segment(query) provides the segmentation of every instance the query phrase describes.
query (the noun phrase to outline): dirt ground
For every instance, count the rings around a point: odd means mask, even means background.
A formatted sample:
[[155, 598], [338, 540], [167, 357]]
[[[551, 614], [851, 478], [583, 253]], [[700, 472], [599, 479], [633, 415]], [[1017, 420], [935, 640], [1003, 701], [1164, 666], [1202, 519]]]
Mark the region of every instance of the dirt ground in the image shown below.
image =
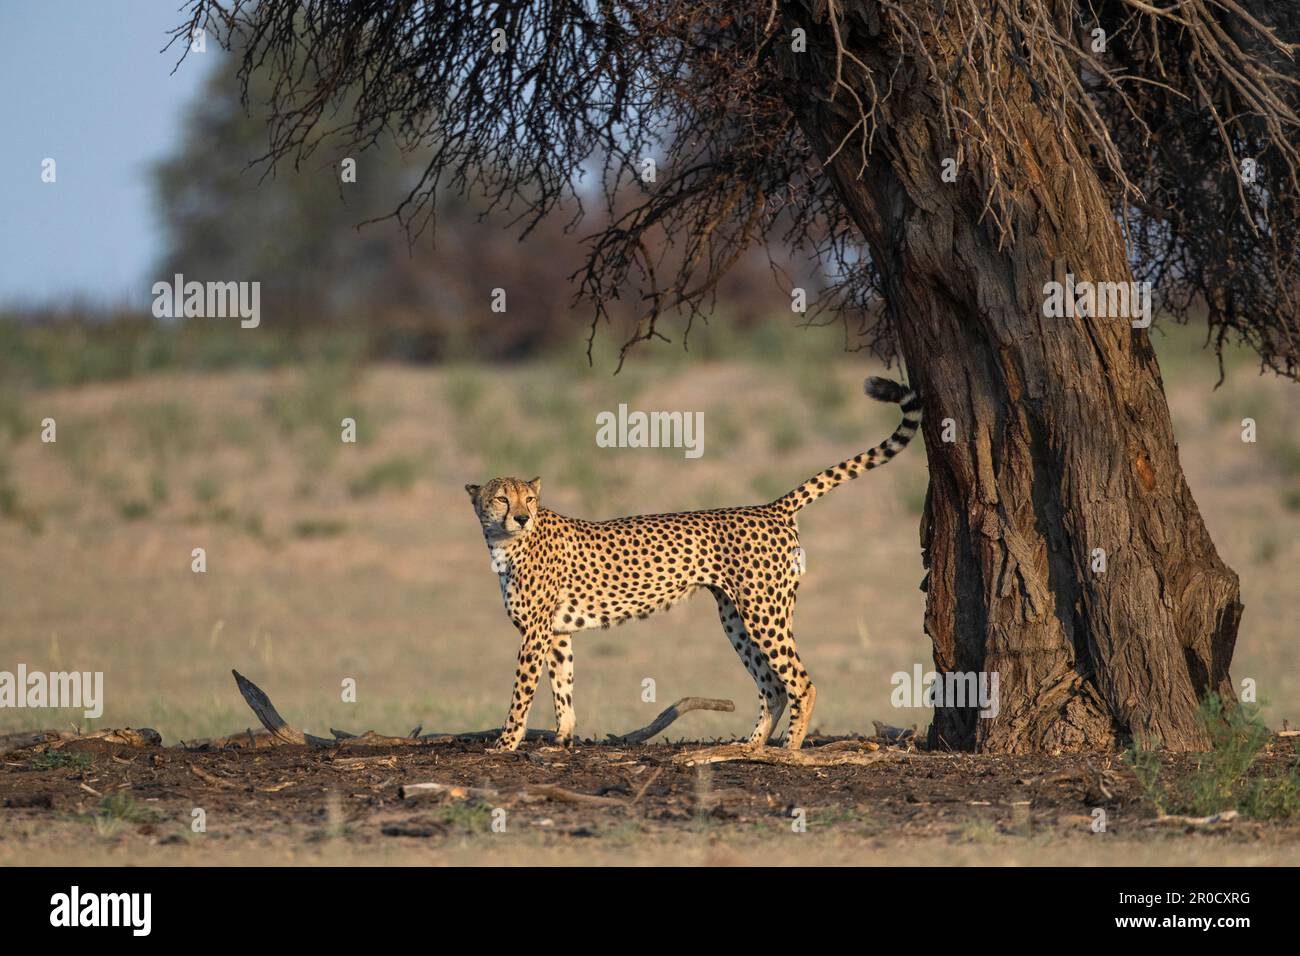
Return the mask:
[[[807, 767], [728, 763], [688, 767], [682, 760], [701, 744], [617, 746], [585, 742], [568, 751], [531, 743], [514, 754], [486, 753], [484, 743], [458, 741], [419, 747], [354, 747], [326, 750], [297, 746], [212, 750], [124, 746], [80, 739], [48, 751], [42, 746], [8, 753], [0, 770], [0, 862], [206, 864], [349, 862], [411, 863], [807, 863], [820, 864], [1051, 863], [1300, 864], [1300, 825], [1243, 821], [1197, 826], [1157, 822], [1132, 773], [1114, 755], [998, 756], [919, 752], [883, 745], [871, 765]], [[1279, 773], [1296, 760], [1290, 740], [1277, 742], [1256, 770]], [[444, 784], [439, 794], [411, 796], [415, 783]], [[1195, 758], [1169, 758], [1169, 772], [1177, 777]], [[1099, 810], [1105, 814], [1105, 832], [1093, 832]]]

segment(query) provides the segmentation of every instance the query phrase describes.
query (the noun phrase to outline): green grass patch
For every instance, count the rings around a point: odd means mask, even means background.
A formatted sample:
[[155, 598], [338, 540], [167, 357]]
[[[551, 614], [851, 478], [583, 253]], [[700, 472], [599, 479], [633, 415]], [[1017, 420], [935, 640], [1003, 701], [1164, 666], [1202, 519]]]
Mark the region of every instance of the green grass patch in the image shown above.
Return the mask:
[[1300, 760], [1282, 775], [1269, 775], [1257, 767], [1270, 736], [1253, 704], [1228, 705], [1213, 693], [1204, 698], [1197, 716], [1210, 737], [1210, 751], [1199, 757], [1192, 773], [1176, 778], [1168, 774], [1166, 763], [1151, 741], [1131, 748], [1125, 756], [1146, 798], [1160, 814], [1206, 816], [1234, 810], [1249, 820], [1289, 819], [1300, 814]]
[[90, 754], [83, 752], [69, 752], [61, 751], [49, 751], [36, 755], [29, 760], [29, 766], [35, 770], [44, 770], [67, 769], [82, 771], [90, 769], [93, 764], [93, 759]]
[[144, 823], [155, 822], [161, 818], [159, 811], [137, 801], [128, 794], [119, 792], [104, 796], [91, 815], [99, 820], [109, 820], [130, 823]]
[[446, 824], [455, 829], [472, 833], [491, 833], [493, 818], [493, 808], [485, 803], [474, 801], [457, 801], [444, 805], [439, 809], [438, 818]]

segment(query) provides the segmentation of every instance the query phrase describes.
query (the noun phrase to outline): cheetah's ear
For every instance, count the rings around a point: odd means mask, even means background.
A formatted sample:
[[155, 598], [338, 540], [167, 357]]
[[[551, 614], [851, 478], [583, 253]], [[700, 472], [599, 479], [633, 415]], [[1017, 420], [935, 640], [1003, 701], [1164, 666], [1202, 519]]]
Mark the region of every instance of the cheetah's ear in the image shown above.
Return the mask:
[[526, 482], [536, 496], [540, 497], [541, 480], [540, 476]]
[[466, 484], [464, 487], [471, 499], [477, 499], [481, 486], [473, 484]]

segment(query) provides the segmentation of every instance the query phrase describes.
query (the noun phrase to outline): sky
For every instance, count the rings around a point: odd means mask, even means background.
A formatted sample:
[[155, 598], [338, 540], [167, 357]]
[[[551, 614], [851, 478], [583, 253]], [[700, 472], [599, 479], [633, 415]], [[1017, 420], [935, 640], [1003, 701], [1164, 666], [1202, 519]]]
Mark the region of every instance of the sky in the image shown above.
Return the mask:
[[[179, 141], [182, 113], [216, 59], [225, 55], [209, 37], [206, 53], [192, 53], [172, 76], [180, 51], [175, 47], [163, 53], [168, 31], [184, 19], [183, 0], [0, 0], [0, 139], [0, 306], [59, 305], [80, 302], [143, 306], [151, 301], [152, 266], [161, 253], [162, 234], [151, 198], [148, 169]], [[55, 159], [55, 183], [42, 182], [43, 160]]]

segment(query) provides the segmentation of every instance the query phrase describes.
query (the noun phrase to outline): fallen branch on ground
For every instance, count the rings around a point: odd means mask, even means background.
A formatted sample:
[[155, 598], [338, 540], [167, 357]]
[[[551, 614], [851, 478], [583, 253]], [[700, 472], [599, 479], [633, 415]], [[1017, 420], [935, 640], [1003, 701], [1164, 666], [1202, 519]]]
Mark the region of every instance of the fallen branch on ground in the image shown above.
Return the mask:
[[[425, 734], [414, 737], [392, 737], [379, 734], [372, 731], [358, 735], [332, 729], [331, 732], [336, 738], [335, 744], [342, 749], [354, 747], [407, 746], [425, 746], [450, 743], [458, 741], [492, 741], [501, 735], [500, 729], [457, 733], [446, 732]], [[526, 740], [552, 742], [555, 732], [535, 729], [527, 731]]]
[[730, 762], [778, 765], [820, 767], [842, 765], [867, 765], [886, 759], [891, 752], [878, 750], [874, 751], [819, 748], [794, 751], [778, 747], [755, 747], [749, 744], [728, 744], [684, 752], [673, 757], [674, 764], [690, 767], [705, 764]]
[[[316, 737], [302, 732], [285, 721], [264, 692], [244, 676], [232, 670], [240, 693], [274, 740], [285, 744], [303, 744], [324, 748], [376, 747], [381, 746], [424, 746], [462, 741], [492, 741], [501, 735], [501, 729], [460, 733], [431, 733], [418, 735], [419, 727], [407, 737], [391, 737], [369, 732], [359, 735], [331, 728], [332, 739]], [[734, 704], [731, 700], [688, 697], [678, 701], [663, 711], [650, 725], [622, 736], [608, 735], [611, 743], [641, 743], [661, 732], [684, 714], [696, 710], [734, 712]], [[525, 734], [528, 740], [555, 741], [554, 731], [530, 730]]]
[[181, 740], [179, 746], [189, 751], [222, 750], [231, 748], [244, 749], [259, 749], [279, 746], [281, 741], [263, 729], [254, 730], [249, 728], [242, 732], [214, 738], [203, 738], [191, 740]]
[[217, 776], [199, 767], [190, 762], [189, 768], [194, 775], [210, 785], [222, 788], [232, 789], [239, 787], [236, 783]]
[[629, 804], [627, 799], [586, 794], [565, 789], [555, 785], [540, 784], [527, 786], [519, 795], [526, 800], [539, 800], [544, 799], [581, 805], [606, 807], [627, 808]]
[[266, 729], [277, 739], [283, 743], [327, 747], [335, 746], [337, 741], [306, 734], [288, 724], [279, 714], [267, 695], [259, 688], [236, 671], [231, 670], [242, 696]]
[[44, 730], [12, 733], [0, 736], [0, 754], [25, 749], [47, 743], [52, 749], [57, 749], [72, 741], [98, 740], [103, 742], [135, 747], [157, 746], [161, 744], [161, 736], [151, 728], [122, 728], [85, 732]]

